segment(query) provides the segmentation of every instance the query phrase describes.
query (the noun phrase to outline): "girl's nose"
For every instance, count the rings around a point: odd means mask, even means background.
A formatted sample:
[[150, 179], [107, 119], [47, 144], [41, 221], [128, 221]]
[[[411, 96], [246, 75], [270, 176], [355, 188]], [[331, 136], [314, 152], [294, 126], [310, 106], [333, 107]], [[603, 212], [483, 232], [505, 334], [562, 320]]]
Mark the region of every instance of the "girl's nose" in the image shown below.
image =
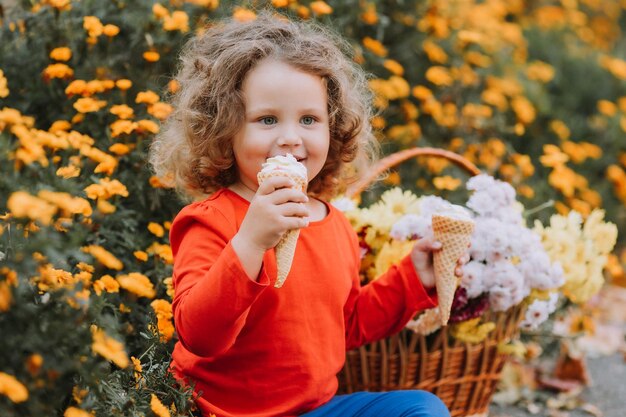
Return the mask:
[[277, 140], [277, 144], [280, 146], [296, 146], [301, 144], [302, 142], [301, 138], [299, 134], [295, 128], [287, 126], [285, 126], [279, 133]]

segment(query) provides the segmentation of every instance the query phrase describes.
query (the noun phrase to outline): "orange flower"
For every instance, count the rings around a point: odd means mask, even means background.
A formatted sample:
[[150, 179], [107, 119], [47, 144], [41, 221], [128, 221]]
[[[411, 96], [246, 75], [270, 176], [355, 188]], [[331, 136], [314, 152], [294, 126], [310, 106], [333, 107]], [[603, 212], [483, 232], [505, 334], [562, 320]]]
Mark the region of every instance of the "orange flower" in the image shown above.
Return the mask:
[[511, 104], [512, 108], [516, 115], [519, 122], [523, 124], [528, 124], [532, 122], [536, 117], [536, 113], [535, 109], [531, 103], [528, 99], [522, 96], [517, 96], [512, 99]]
[[160, 59], [160, 55], [158, 52], [154, 51], [147, 51], [143, 53], [143, 57], [146, 61], [151, 62], [156, 62]]
[[136, 251], [132, 253], [135, 257], [137, 259], [143, 262], [147, 261], [148, 257], [148, 255], [146, 252], [142, 251]]
[[110, 293], [119, 293], [119, 283], [112, 276], [108, 275], [104, 275], [93, 283], [93, 289], [99, 297], [103, 291]]
[[170, 104], [159, 101], [151, 105], [147, 108], [148, 113], [160, 120], [164, 120], [170, 115], [173, 110], [173, 108]]
[[55, 63], [57, 64], [52, 64], [45, 68], [42, 73], [45, 80], [48, 80], [56, 78], [61, 79], [65, 79], [70, 78], [74, 76], [74, 71], [70, 67], [65, 64], [59, 63]]
[[10, 288], [8, 283], [4, 281], [0, 281], [0, 313], [8, 311], [12, 303], [12, 292]]
[[233, 18], [237, 21], [241, 22], [245, 22], [252, 21], [256, 19], [256, 14], [254, 11], [241, 7], [235, 7], [233, 14]]
[[368, 3], [365, 5], [365, 9], [363, 12], [360, 16], [362, 21], [367, 24], [370, 25], [375, 25], [378, 21], [379, 20], [378, 15], [376, 11], [376, 5], [372, 3]]
[[570, 135], [570, 130], [564, 122], [556, 119], [550, 122], [550, 127], [553, 132], [562, 140], [566, 140], [569, 139]]
[[551, 81], [554, 77], [555, 70], [552, 66], [546, 63], [539, 61], [535, 61], [526, 68], [526, 73], [529, 79], [539, 81], [545, 83]]
[[129, 195], [126, 187], [122, 183], [117, 180], [111, 180], [107, 178], [100, 179], [98, 184], [93, 184], [85, 188], [84, 190], [89, 198], [94, 200], [100, 198], [104, 199], [108, 199], [115, 195], [119, 195], [125, 197]]
[[289, 0], [272, 0], [272, 6], [276, 8], [280, 8], [287, 7], [289, 4]]
[[158, 124], [151, 120], [149, 120], [143, 119], [145, 120], [140, 120], [136, 123], [138, 124], [137, 131], [140, 133], [146, 132], [155, 134], [159, 132], [160, 129]]
[[140, 273], [134, 272], [130, 272], [132, 273], [117, 276], [117, 280], [121, 287], [126, 290], [140, 297], [155, 298], [156, 292], [153, 285], [148, 277]]
[[117, 26], [112, 24], [108, 24], [103, 27], [103, 34], [109, 37], [113, 37], [119, 34], [120, 30], [121, 29]]
[[120, 105], [115, 105], [111, 107], [109, 111], [121, 119], [129, 119], [133, 117], [134, 115], [134, 110], [130, 107], [124, 104]]
[[165, 407], [155, 394], [151, 394], [151, 401], [150, 403], [152, 412], [158, 417], [171, 417], [171, 415], [169, 411], [166, 406]]
[[433, 184], [437, 189], [442, 190], [448, 190], [452, 191], [457, 189], [461, 184], [461, 180], [450, 176], [442, 176], [433, 178]]
[[178, 81], [176, 80], [170, 80], [168, 83], [168, 91], [173, 94], [179, 91], [180, 87], [180, 85]]
[[99, 18], [95, 16], [85, 16], [83, 19], [83, 27], [88, 33], [89, 37], [96, 38], [102, 34], [104, 28]]
[[138, 128], [138, 124], [129, 120], [123, 120], [119, 119], [121, 120], [117, 120], [110, 125], [111, 131], [111, 136], [115, 138], [120, 136], [124, 134], [130, 134]]
[[70, 49], [66, 47], [59, 47], [54, 49], [49, 53], [50, 58], [59, 61], [67, 61], [71, 59], [72, 53]]
[[548, 144], [543, 146], [544, 155], [539, 158], [542, 165], [553, 168], [564, 165], [569, 159], [568, 155], [562, 152], [557, 146]]
[[607, 100], [599, 100], [597, 103], [597, 107], [599, 112], [610, 117], [615, 115], [616, 114], [618, 109], [615, 103], [612, 102]]
[[64, 417], [94, 417], [94, 414], [88, 412], [76, 407], [69, 407], [64, 413]]
[[601, 65], [617, 78], [622, 80], [626, 80], [626, 61], [617, 58], [613, 58], [608, 56], [603, 56], [600, 60]]
[[183, 11], [174, 11], [171, 16], [164, 16], [163, 29], [167, 31], [171, 31], [178, 30], [182, 32], [185, 32], [189, 31], [189, 18], [187, 14]]
[[440, 66], [432, 66], [426, 71], [425, 76], [427, 80], [434, 84], [438, 86], [449, 86], [453, 84], [453, 79], [448, 69], [444, 67]]
[[123, 263], [112, 254], [108, 251], [102, 247], [98, 245], [90, 245], [80, 248], [83, 252], [91, 254], [95, 259], [108, 268], [116, 270], [120, 270], [123, 269]]
[[429, 60], [436, 63], [442, 64], [447, 62], [448, 57], [444, 50], [440, 46], [429, 40], [423, 42], [422, 48], [427, 55]]
[[325, 1], [313, 1], [309, 5], [314, 14], [319, 15], [324, 15], [331, 14], [333, 11], [332, 7], [328, 5]]
[[170, 341], [174, 333], [174, 328], [172, 322], [173, 313], [171, 304], [166, 300], [158, 299], [151, 302], [151, 306], [154, 311], [157, 318], [157, 325], [159, 333], [161, 336], [161, 340], [165, 342]]
[[143, 92], [139, 92], [136, 97], [135, 102], [138, 103], [154, 104], [158, 102], [160, 98], [157, 94], [152, 91], [148, 90]]
[[164, 235], [164, 231], [163, 227], [159, 224], [154, 222], [150, 222], [147, 228], [153, 234], [158, 237], [163, 237]]
[[365, 48], [369, 50], [374, 54], [380, 57], [384, 57], [387, 56], [388, 52], [384, 45], [379, 41], [369, 37], [365, 37], [362, 42]]
[[58, 120], [54, 122], [48, 130], [52, 133], [62, 132], [66, 132], [70, 130], [71, 128], [71, 123], [65, 120]]
[[[7, 86], [8, 82], [4, 75], [3, 71], [0, 68], [0, 98], [3, 98], [8, 96], [9, 94], [9, 90]], [[0, 130], [2, 130], [1, 125], [0, 126]]]
[[58, 208], [54, 205], [40, 198], [33, 196], [26, 192], [22, 191], [17, 191], [10, 195], [7, 204], [7, 208], [12, 215], [19, 218], [24, 217], [30, 218], [32, 220], [38, 221], [45, 225], [50, 225], [52, 221], [52, 217], [56, 214]]
[[383, 66], [393, 74], [397, 76], [402, 76], [404, 73], [404, 69], [401, 64], [394, 60], [388, 59], [384, 61]]
[[27, 388], [13, 376], [0, 371], [0, 394], [8, 397], [12, 402], [16, 403], [20, 403], [25, 401], [28, 399], [29, 395]]
[[103, 100], [97, 100], [90, 97], [85, 97], [77, 100], [73, 105], [73, 106], [78, 112], [83, 113], [95, 112], [106, 106], [107, 102]]
[[152, 11], [154, 15], [157, 19], [162, 19], [169, 16], [169, 10], [159, 3], [155, 3], [152, 8]]
[[98, 354], [104, 358], [114, 363], [121, 368], [125, 368], [131, 363], [125, 351], [123, 344], [107, 335], [105, 332], [92, 324], [91, 329], [93, 341], [92, 344], [92, 351]]
[[119, 156], [128, 154], [131, 150], [129, 146], [125, 144], [119, 143], [115, 143], [109, 147], [109, 151], [114, 153]]
[[132, 86], [132, 82], [130, 80], [126, 79], [120, 79], [116, 81], [115, 84], [117, 88], [123, 91], [127, 90]]

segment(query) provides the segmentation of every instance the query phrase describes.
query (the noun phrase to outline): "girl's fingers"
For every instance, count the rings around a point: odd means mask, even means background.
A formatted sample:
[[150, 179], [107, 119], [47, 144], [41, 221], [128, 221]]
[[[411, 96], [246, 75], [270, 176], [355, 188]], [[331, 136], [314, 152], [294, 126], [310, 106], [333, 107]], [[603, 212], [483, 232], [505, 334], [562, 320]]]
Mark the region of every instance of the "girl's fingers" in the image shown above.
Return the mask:
[[287, 217], [309, 217], [310, 214], [308, 208], [304, 204], [300, 203], [288, 202], [281, 205], [280, 209], [282, 216]]
[[266, 195], [271, 194], [276, 191], [282, 189], [295, 187], [295, 183], [289, 177], [283, 176], [274, 176], [276, 177], [271, 177], [262, 182], [258, 187], [257, 194], [262, 195]]
[[304, 203], [308, 202], [308, 198], [305, 193], [300, 190], [292, 188], [282, 188], [276, 190], [267, 196], [268, 200], [273, 204], [278, 205], [284, 204], [290, 202], [300, 203]]

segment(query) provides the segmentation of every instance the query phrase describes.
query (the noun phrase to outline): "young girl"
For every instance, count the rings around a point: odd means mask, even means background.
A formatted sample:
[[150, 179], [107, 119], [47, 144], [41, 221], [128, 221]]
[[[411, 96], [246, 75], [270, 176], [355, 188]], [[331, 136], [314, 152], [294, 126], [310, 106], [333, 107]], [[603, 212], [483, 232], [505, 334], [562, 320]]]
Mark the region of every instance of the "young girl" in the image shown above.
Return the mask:
[[[344, 364], [346, 350], [396, 333], [419, 311], [436, 305], [431, 257], [441, 243], [419, 240], [411, 254], [374, 282], [362, 288], [359, 283], [360, 253], [356, 235], [344, 216], [326, 201], [361, 163], [367, 160], [376, 143], [369, 124], [370, 112], [367, 84], [361, 70], [344, 55], [342, 42], [315, 24], [294, 22], [262, 13], [254, 22], [228, 22], [213, 26], [186, 45], [177, 79], [182, 87], [174, 99], [175, 110], [152, 147], [151, 161], [158, 175], [174, 178], [178, 189], [190, 196], [210, 195], [185, 207], [175, 218], [169, 235], [174, 256], [174, 317], [179, 340], [173, 352], [172, 370], [179, 378], [194, 384], [202, 415], [233, 416], [450, 416], [440, 399], [424, 391], [403, 391], [335, 396], [338, 384], [336, 376]], [[258, 185], [257, 174], [266, 158], [291, 153], [308, 170], [308, 195], [297, 189], [289, 178], [273, 177]], [[292, 266], [283, 288], [275, 288], [276, 264], [274, 248], [286, 231], [301, 229]]]

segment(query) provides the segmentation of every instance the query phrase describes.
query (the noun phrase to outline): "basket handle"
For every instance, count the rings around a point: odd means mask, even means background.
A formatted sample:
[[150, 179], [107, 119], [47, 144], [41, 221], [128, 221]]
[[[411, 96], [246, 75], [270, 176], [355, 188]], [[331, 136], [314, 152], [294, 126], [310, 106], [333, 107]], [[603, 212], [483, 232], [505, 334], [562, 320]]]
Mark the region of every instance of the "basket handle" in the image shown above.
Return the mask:
[[411, 158], [419, 156], [431, 156], [445, 158], [473, 175], [478, 175], [481, 171], [474, 164], [464, 157], [454, 152], [431, 147], [417, 148], [417, 147], [393, 153], [378, 161], [370, 171], [363, 177], [349, 187], [346, 192], [346, 197], [351, 198], [356, 197], [368, 187], [384, 172], [390, 168], [399, 164]]

